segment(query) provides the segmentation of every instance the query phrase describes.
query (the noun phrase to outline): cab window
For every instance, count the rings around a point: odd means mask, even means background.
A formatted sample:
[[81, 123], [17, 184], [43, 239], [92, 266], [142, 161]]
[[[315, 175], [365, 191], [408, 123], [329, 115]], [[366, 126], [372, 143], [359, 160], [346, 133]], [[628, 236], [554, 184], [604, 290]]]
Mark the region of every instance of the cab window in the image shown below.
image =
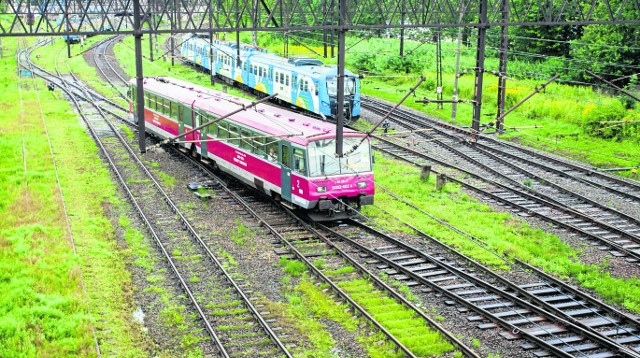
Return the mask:
[[304, 175], [305, 173], [306, 175], [306, 164], [305, 159], [304, 150], [296, 148], [295, 148], [293, 152], [293, 170]]

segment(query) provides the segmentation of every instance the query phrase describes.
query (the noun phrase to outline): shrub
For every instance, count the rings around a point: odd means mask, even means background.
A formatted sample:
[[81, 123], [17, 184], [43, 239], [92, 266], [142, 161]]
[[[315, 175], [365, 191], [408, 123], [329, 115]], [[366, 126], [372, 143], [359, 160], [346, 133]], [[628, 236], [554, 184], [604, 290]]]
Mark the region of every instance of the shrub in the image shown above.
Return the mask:
[[606, 139], [611, 139], [620, 136], [622, 133], [622, 126], [610, 123], [609, 122], [622, 120], [626, 113], [624, 106], [618, 101], [611, 101], [611, 102], [597, 106], [594, 105], [588, 106], [583, 110], [583, 130], [590, 135]]

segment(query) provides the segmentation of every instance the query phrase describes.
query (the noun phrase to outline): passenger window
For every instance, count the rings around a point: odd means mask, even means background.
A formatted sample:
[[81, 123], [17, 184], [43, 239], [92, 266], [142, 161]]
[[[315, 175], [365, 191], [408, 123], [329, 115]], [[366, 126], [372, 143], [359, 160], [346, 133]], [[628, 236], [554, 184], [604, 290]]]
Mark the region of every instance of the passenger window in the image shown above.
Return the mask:
[[178, 103], [171, 103], [171, 117], [174, 119], [178, 119], [179, 117], [178, 109], [179, 107]]
[[228, 124], [229, 123], [223, 122], [222, 122], [218, 124], [219, 138], [224, 139], [228, 138], [229, 137]]
[[239, 138], [240, 134], [237, 126], [233, 125], [230, 125], [229, 128], [229, 134], [230, 138], [229, 142], [234, 145], [237, 146], [241, 145], [240, 144], [240, 140]]
[[276, 162], [278, 158], [278, 140], [274, 138], [270, 137], [271, 138], [266, 138], [266, 150], [267, 158], [269, 161]]
[[288, 86], [289, 86], [290, 76], [288, 75], [287, 74], [286, 79], [285, 85]]
[[241, 148], [245, 149], [251, 152], [252, 150], [252, 144], [251, 133], [247, 130], [243, 129], [241, 133], [242, 133]]
[[[219, 137], [218, 136], [218, 125], [216, 124], [212, 124], [208, 126], [207, 130], [209, 135], [215, 138]], [[210, 117], [208, 117], [208, 121], [214, 120], [214, 118]]]
[[263, 158], [266, 158], [265, 143], [265, 138], [263, 137], [261, 138], [253, 138], [252, 140], [253, 152]]
[[294, 149], [294, 163], [293, 170], [297, 172], [302, 174], [306, 174], [305, 170], [306, 166], [304, 152], [302, 149]]

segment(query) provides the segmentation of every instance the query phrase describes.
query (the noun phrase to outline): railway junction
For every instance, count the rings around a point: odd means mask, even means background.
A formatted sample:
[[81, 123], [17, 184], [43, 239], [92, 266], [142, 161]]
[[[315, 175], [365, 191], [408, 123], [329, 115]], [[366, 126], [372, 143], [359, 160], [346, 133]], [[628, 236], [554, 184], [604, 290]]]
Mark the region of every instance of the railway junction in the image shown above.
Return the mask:
[[[640, 250], [640, 186], [637, 175], [638, 155], [621, 149], [620, 164], [597, 165], [591, 157], [528, 142], [522, 133], [534, 129], [508, 122], [535, 98], [555, 93], [564, 75], [543, 78], [534, 88], [511, 98], [522, 86], [507, 67], [510, 29], [603, 26], [638, 26], [640, 5], [611, 0], [567, 2], [545, 5], [523, 1], [397, 2], [291, 2], [101, 1], [82, 2], [2, 2], [0, 28], [6, 111], [0, 122], [3, 157], [0, 239], [1, 283], [0, 356], [411, 357], [640, 357], [638, 283]], [[374, 46], [371, 37], [388, 41], [403, 59], [422, 46], [432, 48], [436, 72], [414, 73], [388, 97], [394, 78], [382, 83], [379, 74], [348, 69], [351, 48]], [[476, 42], [467, 57], [475, 63], [473, 84], [448, 98], [450, 81], [466, 80], [457, 65], [455, 78], [444, 78], [442, 44], [470, 30]], [[597, 101], [628, 101], [623, 130], [610, 143], [639, 143], [631, 129], [639, 120], [637, 88], [627, 79], [601, 78], [602, 72], [591, 72], [591, 78], [610, 90]], [[294, 95], [328, 93], [328, 115], [313, 113], [309, 104], [281, 95], [283, 88]], [[193, 47], [202, 57], [185, 56], [187, 33], [214, 44], [226, 42], [236, 53]], [[321, 66], [330, 72], [324, 84], [305, 79], [301, 66]], [[292, 65], [264, 64], [250, 54], [270, 52]], [[617, 123], [603, 121], [598, 134], [616, 127]], [[497, 80], [482, 82], [497, 64]], [[356, 103], [359, 119], [350, 122]], [[203, 67], [203, 58], [218, 66]]]

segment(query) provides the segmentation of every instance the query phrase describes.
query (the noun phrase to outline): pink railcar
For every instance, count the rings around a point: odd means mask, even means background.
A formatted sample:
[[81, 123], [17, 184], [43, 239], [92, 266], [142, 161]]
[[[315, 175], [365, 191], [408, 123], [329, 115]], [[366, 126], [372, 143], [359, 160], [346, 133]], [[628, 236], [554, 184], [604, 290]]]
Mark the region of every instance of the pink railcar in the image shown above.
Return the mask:
[[[344, 218], [354, 214], [363, 205], [373, 204], [374, 184], [370, 143], [365, 134], [345, 129], [343, 147], [347, 153], [341, 158], [335, 157], [336, 133], [335, 124], [321, 121], [277, 107], [261, 104], [207, 126], [180, 139], [177, 143], [207, 162], [290, 206], [305, 209], [315, 220]], [[144, 86], [146, 130], [161, 139], [172, 138], [249, 105], [251, 101], [243, 99], [190, 83], [167, 77], [145, 78]], [[130, 80], [131, 113], [135, 116], [135, 80]]]

